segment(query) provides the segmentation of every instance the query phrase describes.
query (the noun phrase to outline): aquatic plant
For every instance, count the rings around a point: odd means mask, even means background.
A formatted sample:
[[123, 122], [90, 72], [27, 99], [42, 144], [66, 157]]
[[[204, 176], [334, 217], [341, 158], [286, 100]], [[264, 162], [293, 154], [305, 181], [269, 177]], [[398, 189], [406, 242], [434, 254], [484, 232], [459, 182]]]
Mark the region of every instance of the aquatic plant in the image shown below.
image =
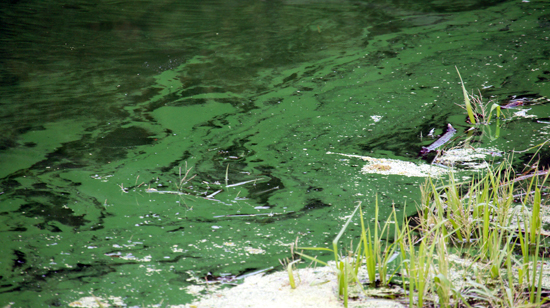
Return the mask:
[[470, 122], [471, 123], [475, 125], [476, 123], [476, 121], [471, 104], [468, 93], [464, 85], [464, 83], [461, 76], [459, 71], [457, 67], [455, 66], [456, 69], [459, 76], [463, 92], [464, 97], [465, 107], [467, 111]]
[[302, 260], [299, 259], [295, 260], [294, 257], [294, 249], [297, 245], [297, 243], [294, 243], [290, 245], [292, 260], [288, 258], [282, 259], [284, 260], [279, 260], [279, 261], [284, 268], [286, 268], [289, 280], [289, 285], [290, 285], [292, 289], [296, 289], [296, 285], [294, 277], [294, 270], [296, 265], [294, 265], [298, 263]]
[[[333, 245], [333, 249], [313, 247], [301, 247], [296, 249], [309, 250], [322, 250], [329, 251], [334, 253], [336, 268], [335, 268], [338, 284], [338, 295], [343, 298], [344, 306], [348, 308], [348, 294], [349, 284], [355, 282], [359, 283], [356, 272], [351, 270], [353, 267], [351, 266], [350, 259], [339, 254], [338, 243], [355, 214], [362, 204], [359, 202], [354, 211], [350, 216], [338, 234], [334, 239], [332, 243]], [[299, 255], [303, 257], [322, 264], [328, 267], [328, 264], [315, 258], [299, 252], [295, 252]], [[357, 262], [355, 268], [359, 268], [360, 262]]]
[[[397, 272], [397, 270], [390, 274], [388, 271], [390, 267], [389, 264], [399, 255], [396, 251], [399, 241], [390, 242], [389, 226], [392, 225], [392, 220], [397, 221], [395, 209], [394, 209], [379, 233], [380, 228], [379, 221], [379, 213], [378, 198], [376, 197], [374, 224], [374, 234], [371, 234], [371, 228], [365, 229], [363, 214], [360, 207], [360, 218], [362, 230], [361, 235], [361, 241], [359, 245], [363, 244], [364, 248], [364, 252], [359, 257], [364, 259], [370, 283], [373, 284], [376, 280], [377, 273], [382, 286], [387, 286]], [[402, 236], [399, 230], [399, 226], [395, 223], [394, 238], [398, 238]], [[385, 231], [387, 236], [382, 237]]]
[[497, 125], [497, 130], [500, 125], [499, 120], [502, 114], [501, 110], [501, 106], [495, 103], [490, 100], [486, 103], [483, 101], [483, 97], [480, 92], [477, 95], [473, 94], [469, 94], [465, 86], [459, 71], [457, 67], [455, 66], [457, 73], [459, 77], [463, 94], [464, 100], [464, 105], [457, 105], [466, 110], [470, 124], [474, 125], [481, 124], [489, 124], [492, 118], [493, 113], [496, 109]]
[[[540, 202], [540, 193], [534, 176], [528, 188], [528, 192], [535, 186], [533, 199], [525, 198], [519, 207], [513, 207], [515, 180], [511, 179], [513, 171], [509, 165], [503, 163], [495, 169], [490, 169], [477, 179], [464, 183], [457, 183], [452, 173], [446, 184], [438, 187], [428, 180], [423, 186], [422, 199], [418, 230], [421, 236], [418, 251], [422, 251], [427, 247], [436, 246], [436, 258], [421, 260], [431, 262], [434, 270], [432, 293], [437, 295], [440, 306], [449, 306], [453, 302], [468, 306], [468, 302], [498, 303], [498, 305], [507, 306], [524, 303], [539, 305], [543, 302], [541, 298], [542, 290], [542, 263], [538, 259], [541, 245]], [[466, 271], [462, 270], [455, 261], [449, 262], [453, 251], [465, 255], [477, 256], [470, 260], [459, 258], [461, 262], [468, 264]], [[416, 288], [418, 301], [413, 303], [413, 296], [409, 296], [410, 305], [422, 306], [423, 290]], [[449, 272], [461, 273], [462, 278], [458, 280], [449, 278]], [[522, 249], [521, 257], [516, 256], [514, 248], [519, 245]], [[467, 281], [460, 288], [453, 285], [453, 281]], [[491, 285], [495, 292], [488, 292], [484, 286]], [[414, 249], [408, 249], [409, 255], [415, 255]], [[524, 214], [531, 207], [531, 217]], [[524, 293], [519, 291], [526, 287], [530, 292]], [[451, 250], [447, 248], [447, 242], [453, 245]]]
[[[363, 267], [366, 271], [371, 288], [375, 281], [385, 286], [391, 282], [402, 285], [410, 307], [425, 307], [427, 301], [443, 307], [459, 306], [538, 307], [548, 300], [543, 297], [543, 274], [544, 264], [539, 256], [543, 250], [541, 214], [541, 193], [537, 176], [513, 178], [514, 172], [510, 165], [505, 162], [465, 182], [457, 182], [452, 172], [445, 182], [441, 181], [439, 186], [432, 180], [427, 180], [421, 187], [421, 201], [418, 206], [418, 217], [414, 219], [404, 219], [399, 225], [395, 209], [382, 227], [378, 222], [378, 199], [375, 204], [374, 224], [366, 228], [360, 202], [333, 241], [333, 248], [299, 248], [306, 250], [324, 250], [334, 253], [339, 294], [347, 308], [350, 285], [355, 284], [365, 291], [358, 277], [359, 268]], [[343, 256], [338, 249], [338, 243], [347, 227], [359, 210], [361, 223], [360, 242], [352, 254]], [[530, 179], [524, 194], [516, 194], [516, 184]], [[302, 257], [327, 265], [316, 258], [298, 252]], [[550, 173], [542, 171], [538, 174], [546, 176], [540, 182], [545, 183]], [[525, 197], [519, 204], [513, 200], [519, 195]], [[391, 271], [393, 260], [398, 260]], [[401, 279], [395, 279], [398, 272]], [[394, 231], [390, 235], [390, 225]]]
[[[371, 228], [365, 228], [361, 205], [360, 201], [338, 234], [333, 240], [333, 249], [314, 247], [300, 247], [297, 249], [306, 250], [312, 250], [329, 251], [334, 253], [335, 263], [335, 271], [337, 276], [339, 296], [343, 299], [345, 308], [348, 306], [349, 285], [356, 284], [364, 291], [361, 283], [358, 278], [358, 273], [359, 269], [362, 265], [366, 265], [369, 281], [373, 286], [377, 280], [377, 276], [382, 286], [386, 286], [398, 272], [400, 267], [398, 266], [390, 273], [391, 268], [390, 263], [394, 262], [400, 255], [397, 251], [400, 241], [391, 242], [389, 239], [391, 220], [397, 218], [395, 208], [379, 233], [378, 212], [379, 214], [378, 201], [375, 205], [375, 221], [374, 232], [371, 232]], [[345, 231], [357, 212], [360, 211], [360, 218], [362, 229], [359, 243], [353, 254], [344, 255], [339, 252], [338, 244]], [[315, 258], [305, 254], [297, 252], [298, 255], [318, 263], [328, 266], [328, 264]], [[394, 231], [394, 238], [400, 238], [405, 234], [404, 230], [400, 230], [396, 224]], [[386, 232], [385, 240], [381, 237]], [[349, 251], [353, 251], [353, 246], [351, 246]]]

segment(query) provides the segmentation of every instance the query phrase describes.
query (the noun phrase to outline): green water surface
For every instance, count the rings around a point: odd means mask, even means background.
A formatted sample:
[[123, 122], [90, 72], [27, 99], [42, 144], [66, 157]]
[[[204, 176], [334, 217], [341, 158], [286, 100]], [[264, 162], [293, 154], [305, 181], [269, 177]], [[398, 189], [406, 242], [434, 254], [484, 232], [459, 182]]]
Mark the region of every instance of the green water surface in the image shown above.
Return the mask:
[[[417, 154], [434, 140], [424, 138], [433, 127], [440, 134], [450, 122], [465, 140], [466, 116], [460, 106], [462, 94], [455, 66], [460, 70], [467, 89], [499, 102], [512, 95], [550, 96], [550, 9], [547, 1], [161, 1], [13, 1], [0, 5], [0, 212], [2, 240], [0, 251], [0, 305], [15, 307], [64, 307], [84, 296], [119, 297], [129, 307], [182, 305], [194, 299], [186, 290], [192, 276], [240, 274], [279, 265], [278, 260], [290, 256], [288, 245], [298, 239], [301, 245], [327, 247], [359, 200], [368, 216], [373, 214], [376, 195], [384, 217], [394, 204], [400, 215], [413, 213], [425, 178], [361, 173], [363, 160], [329, 153], [342, 153], [425, 163]], [[504, 155], [548, 140], [550, 107], [545, 104], [530, 106], [526, 117], [512, 117], [512, 110], [497, 136], [494, 123], [481, 130], [473, 145], [497, 149]], [[518, 165], [533, 151], [514, 155]], [[550, 157], [545, 148], [539, 153], [543, 163]], [[360, 227], [356, 224], [349, 229], [351, 238]]]

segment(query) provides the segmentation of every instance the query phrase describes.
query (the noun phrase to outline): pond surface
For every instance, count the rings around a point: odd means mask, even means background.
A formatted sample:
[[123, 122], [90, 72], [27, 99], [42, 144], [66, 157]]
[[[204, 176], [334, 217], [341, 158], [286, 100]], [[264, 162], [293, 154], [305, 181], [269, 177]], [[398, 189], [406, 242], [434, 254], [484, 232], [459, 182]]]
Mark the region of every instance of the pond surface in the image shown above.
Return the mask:
[[[279, 265], [278, 260], [290, 256], [289, 244], [299, 238], [300, 245], [328, 247], [359, 200], [366, 214], [372, 216], [377, 196], [383, 216], [389, 215], [393, 203], [400, 215], [413, 213], [424, 177], [360, 172], [365, 162], [357, 156], [398, 160], [422, 165], [430, 162], [419, 157], [420, 149], [435, 141], [427, 136], [433, 127], [436, 135], [443, 133], [449, 122], [458, 131], [455, 144], [466, 139], [466, 114], [458, 105], [464, 102], [455, 66], [459, 69], [467, 89], [502, 104], [511, 96], [536, 98], [550, 97], [550, 12], [546, 1], [375, 1], [18, 1], [1, 4], [0, 37], [0, 212], [2, 237], [0, 305], [15, 307], [65, 306], [86, 296], [113, 297], [129, 307], [182, 305], [194, 299], [186, 290], [193, 276], [242, 274]], [[490, 160], [543, 143], [550, 132], [549, 104], [536, 103], [506, 112], [501, 124], [481, 125], [467, 145], [495, 150]], [[518, 168], [537, 149], [513, 155]], [[538, 153], [543, 163], [549, 164], [547, 145]], [[361, 229], [355, 224], [348, 233]]]

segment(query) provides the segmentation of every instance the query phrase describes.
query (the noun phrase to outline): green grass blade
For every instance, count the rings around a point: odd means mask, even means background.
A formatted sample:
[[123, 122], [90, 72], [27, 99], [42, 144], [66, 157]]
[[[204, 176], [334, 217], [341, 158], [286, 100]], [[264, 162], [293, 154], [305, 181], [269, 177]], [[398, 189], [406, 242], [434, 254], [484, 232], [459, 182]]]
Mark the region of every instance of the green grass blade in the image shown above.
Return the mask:
[[321, 264], [325, 266], [328, 266], [328, 264], [322, 261], [317, 259], [316, 257], [312, 257], [299, 252], [294, 252], [297, 254], [305, 258], [310, 260]]
[[333, 249], [335, 257], [335, 261], [338, 262], [338, 242], [344, 233], [347, 227], [350, 223], [358, 209], [360, 208], [361, 204], [361, 202], [359, 202], [354, 211], [350, 216], [338, 234], [334, 239], [332, 243], [333, 243]]
[[465, 87], [459, 71], [457, 67], [455, 66], [456, 69], [459, 76], [462, 87], [464, 97], [465, 105], [470, 121], [471, 124], [475, 125], [476, 123], [475, 116], [474, 116], [471, 104], [468, 93]]
[[333, 252], [333, 250], [328, 248], [324, 248], [320, 247], [322, 248], [314, 247], [297, 247], [294, 249], [303, 250], [315, 250], [328, 251]]
[[293, 265], [301, 260], [296, 260], [294, 261], [289, 263], [287, 267], [287, 271], [289, 279], [289, 283], [292, 289], [296, 289], [296, 286], [293, 273]]
[[530, 235], [531, 243], [535, 243], [537, 235], [539, 234], [539, 231], [541, 227], [541, 216], [540, 218], [541, 195], [540, 190], [537, 186], [535, 189], [535, 193], [532, 212], [530, 227]]

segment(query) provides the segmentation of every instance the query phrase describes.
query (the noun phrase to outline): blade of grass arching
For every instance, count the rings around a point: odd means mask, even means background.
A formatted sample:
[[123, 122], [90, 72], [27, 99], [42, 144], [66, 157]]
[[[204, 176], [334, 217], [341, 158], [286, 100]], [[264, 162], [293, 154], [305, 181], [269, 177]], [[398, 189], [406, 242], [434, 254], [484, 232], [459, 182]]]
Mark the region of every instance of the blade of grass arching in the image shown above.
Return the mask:
[[333, 245], [333, 249], [335, 257], [335, 262], [339, 263], [338, 262], [338, 242], [344, 233], [347, 227], [350, 223], [355, 214], [360, 207], [361, 205], [361, 201], [359, 201], [358, 204], [355, 209], [346, 222], [338, 234], [334, 239], [332, 243]]
[[468, 93], [465, 87], [459, 71], [457, 67], [455, 66], [456, 69], [460, 79], [464, 97], [465, 105], [470, 121], [471, 124], [475, 125], [476, 123], [471, 104]]
[[333, 250], [328, 248], [324, 248], [320, 247], [322, 248], [314, 247], [297, 247], [294, 249], [303, 250], [315, 250], [328, 251], [333, 252]]
[[344, 225], [338, 234], [333, 240], [333, 249], [336, 263], [338, 271], [339, 289], [339, 295], [344, 297], [344, 306], [347, 307], [348, 301], [347, 295], [348, 293], [348, 284], [347, 279], [348, 279], [346, 270], [347, 259], [345, 262], [339, 261], [338, 248], [338, 242], [343, 235], [347, 227], [348, 226], [358, 210], [361, 206], [361, 202], [359, 201], [357, 206]]
[[501, 109], [500, 105], [496, 104], [492, 104], [491, 109], [490, 109], [488, 118], [486, 122], [489, 123], [490, 123], [491, 117], [492, 119], [492, 114], [495, 109], [497, 110], [497, 119], [500, 118], [501, 110]]
[[325, 266], [328, 266], [328, 264], [320, 260], [315, 257], [312, 257], [305, 254], [298, 252], [294, 252], [297, 254], [305, 258], [315, 262], [318, 263], [319, 263]]

